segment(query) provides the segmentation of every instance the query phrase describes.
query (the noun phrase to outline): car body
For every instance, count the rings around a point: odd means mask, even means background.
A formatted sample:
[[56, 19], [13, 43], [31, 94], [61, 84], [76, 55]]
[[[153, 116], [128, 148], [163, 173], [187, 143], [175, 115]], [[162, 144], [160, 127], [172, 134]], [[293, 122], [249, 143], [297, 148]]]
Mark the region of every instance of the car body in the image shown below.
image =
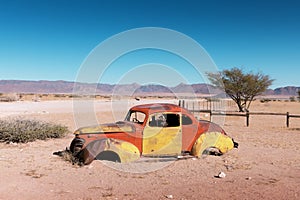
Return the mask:
[[120, 162], [129, 162], [137, 160], [142, 156], [177, 156], [186, 155], [199, 156], [209, 149], [217, 149], [219, 154], [223, 154], [238, 145], [229, 137], [221, 127], [214, 123], [202, 120], [197, 120], [191, 112], [177, 105], [164, 103], [161, 104], [146, 104], [134, 106], [129, 111], [124, 121], [80, 128], [74, 132], [75, 136], [70, 146], [70, 150], [79, 160], [85, 164], [91, 163], [94, 159], [115, 161]]

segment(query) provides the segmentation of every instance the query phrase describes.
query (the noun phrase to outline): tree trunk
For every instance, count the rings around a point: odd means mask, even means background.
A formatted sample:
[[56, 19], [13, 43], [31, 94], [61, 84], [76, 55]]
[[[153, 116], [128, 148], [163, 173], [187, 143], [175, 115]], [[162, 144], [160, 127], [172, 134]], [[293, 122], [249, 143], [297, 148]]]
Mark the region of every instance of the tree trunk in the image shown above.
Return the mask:
[[244, 107], [240, 104], [242, 103], [237, 103], [239, 110], [239, 112], [244, 112]]
[[244, 108], [243, 110], [244, 107], [243, 107], [240, 99], [239, 98], [236, 102], [237, 106], [238, 104], [239, 112], [244, 112]]

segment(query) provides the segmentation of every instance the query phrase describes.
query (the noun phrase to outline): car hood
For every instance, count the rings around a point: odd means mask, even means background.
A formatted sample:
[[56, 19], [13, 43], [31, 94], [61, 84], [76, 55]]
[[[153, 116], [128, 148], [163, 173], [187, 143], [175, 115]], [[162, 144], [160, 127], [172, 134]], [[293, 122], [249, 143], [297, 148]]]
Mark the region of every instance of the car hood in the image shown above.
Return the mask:
[[127, 132], [133, 132], [135, 131], [135, 127], [131, 124], [126, 122], [117, 122], [115, 123], [102, 124], [98, 125], [85, 127], [80, 128], [73, 133], [76, 134], [102, 134], [108, 133]]

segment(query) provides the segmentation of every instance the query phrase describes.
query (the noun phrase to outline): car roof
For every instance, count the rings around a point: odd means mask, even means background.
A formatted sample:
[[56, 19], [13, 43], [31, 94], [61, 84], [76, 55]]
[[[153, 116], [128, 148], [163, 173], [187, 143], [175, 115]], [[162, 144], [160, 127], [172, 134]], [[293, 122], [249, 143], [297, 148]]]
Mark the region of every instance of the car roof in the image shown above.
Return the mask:
[[152, 113], [163, 112], [181, 112], [186, 111], [185, 109], [179, 106], [174, 104], [164, 103], [153, 103], [151, 104], [143, 104], [132, 107], [130, 110], [135, 111], [139, 111], [150, 114]]

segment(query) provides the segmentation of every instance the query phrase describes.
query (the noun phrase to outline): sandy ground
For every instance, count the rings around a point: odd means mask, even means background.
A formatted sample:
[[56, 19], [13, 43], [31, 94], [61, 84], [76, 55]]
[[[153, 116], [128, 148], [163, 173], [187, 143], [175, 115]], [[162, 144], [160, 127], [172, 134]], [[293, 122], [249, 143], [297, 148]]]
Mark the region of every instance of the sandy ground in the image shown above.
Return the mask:
[[[245, 127], [245, 119], [241, 117], [227, 117], [222, 126], [240, 145], [239, 149], [235, 149], [220, 157], [208, 156], [197, 159], [185, 159], [176, 161], [168, 160], [157, 162], [143, 161], [126, 165], [95, 161], [89, 166], [79, 167], [71, 164], [51, 154], [55, 151], [62, 150], [69, 145], [73, 137], [71, 133], [80, 122], [75, 122], [77, 117], [72, 114], [74, 110], [72, 101], [53, 101], [49, 102], [26, 102], [0, 103], [0, 118], [19, 117], [43, 120], [67, 125], [71, 131], [65, 138], [40, 141], [24, 144], [0, 144], [0, 199], [86, 199], [221, 199], [300, 199], [300, 119], [291, 119], [290, 128], [285, 128], [285, 116], [250, 116], [250, 127]], [[102, 123], [109, 122], [124, 118], [124, 113], [126, 109], [136, 103], [129, 102], [127, 106], [117, 105], [112, 107], [109, 102], [97, 101], [94, 105], [97, 120]], [[262, 103], [254, 102], [250, 111], [281, 112], [295, 114], [300, 114], [300, 103], [276, 102]], [[226, 178], [216, 178], [219, 172], [225, 172]]]

